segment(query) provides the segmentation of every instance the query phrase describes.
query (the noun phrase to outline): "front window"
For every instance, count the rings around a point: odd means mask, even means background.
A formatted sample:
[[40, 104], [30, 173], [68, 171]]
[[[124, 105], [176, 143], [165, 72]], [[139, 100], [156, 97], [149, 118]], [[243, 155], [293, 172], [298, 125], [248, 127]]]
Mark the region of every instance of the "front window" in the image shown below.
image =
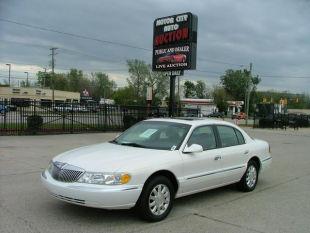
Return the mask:
[[169, 150], [175, 150], [179, 148], [188, 132], [191, 126], [187, 124], [176, 123], [174, 122], [150, 121], [143, 121], [128, 129], [121, 135], [117, 138], [110, 142], [117, 144], [138, 147], [154, 149]]
[[193, 144], [197, 144], [202, 146], [203, 148], [203, 150], [206, 150], [215, 149], [217, 146], [215, 135], [212, 126], [200, 126], [194, 130], [187, 144], [187, 146], [191, 146]]

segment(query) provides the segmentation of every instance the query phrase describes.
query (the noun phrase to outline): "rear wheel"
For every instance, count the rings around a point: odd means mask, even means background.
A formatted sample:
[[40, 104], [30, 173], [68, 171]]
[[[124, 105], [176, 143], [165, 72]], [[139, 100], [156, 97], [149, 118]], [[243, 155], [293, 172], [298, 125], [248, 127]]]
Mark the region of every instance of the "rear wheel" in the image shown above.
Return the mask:
[[254, 190], [257, 184], [258, 178], [258, 166], [256, 162], [252, 160], [251, 159], [248, 163], [247, 169], [241, 180], [239, 181], [238, 186], [239, 190], [246, 192], [249, 192]]
[[160, 221], [167, 217], [172, 208], [174, 197], [175, 192], [172, 184], [170, 180], [162, 175], [155, 177], [147, 183], [143, 190], [136, 206], [139, 213], [140, 217], [148, 221], [157, 222], [155, 221]]

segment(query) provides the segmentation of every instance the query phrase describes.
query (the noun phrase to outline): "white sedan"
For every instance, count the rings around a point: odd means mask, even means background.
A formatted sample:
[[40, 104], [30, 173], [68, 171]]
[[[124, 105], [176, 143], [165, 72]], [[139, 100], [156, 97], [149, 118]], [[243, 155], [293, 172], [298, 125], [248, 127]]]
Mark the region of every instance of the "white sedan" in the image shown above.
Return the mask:
[[270, 148], [267, 142], [251, 138], [247, 133], [237, 126], [227, 122], [210, 119], [149, 119], [141, 122], [133, 126], [112, 141], [76, 149], [63, 153], [53, 158], [46, 170], [42, 172], [41, 179], [44, 185], [55, 198], [71, 203], [91, 207], [110, 209], [125, 209], [136, 207], [141, 217], [150, 221], [160, 221], [168, 215], [172, 207], [174, 199], [184, 196], [226, 185], [236, 183], [239, 189], [246, 192], [254, 190], [258, 180], [258, 175], [271, 164]]

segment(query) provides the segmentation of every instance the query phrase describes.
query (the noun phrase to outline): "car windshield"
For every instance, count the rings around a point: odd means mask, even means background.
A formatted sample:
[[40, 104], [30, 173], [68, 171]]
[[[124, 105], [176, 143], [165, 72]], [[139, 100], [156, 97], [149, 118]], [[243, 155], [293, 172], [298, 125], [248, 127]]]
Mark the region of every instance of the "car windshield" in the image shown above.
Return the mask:
[[177, 123], [173, 122], [151, 121], [143, 121], [128, 129], [122, 134], [111, 142], [122, 145], [152, 149], [169, 150], [176, 150], [180, 147], [191, 126], [187, 124]]

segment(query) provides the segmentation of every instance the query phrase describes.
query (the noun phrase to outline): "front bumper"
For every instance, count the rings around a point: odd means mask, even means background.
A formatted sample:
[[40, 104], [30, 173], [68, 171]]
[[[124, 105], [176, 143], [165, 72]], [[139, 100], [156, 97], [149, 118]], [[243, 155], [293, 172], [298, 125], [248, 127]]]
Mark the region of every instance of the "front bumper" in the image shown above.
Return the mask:
[[114, 186], [102, 185], [98, 185], [78, 183], [70, 183], [60, 182], [52, 178], [48, 171], [44, 170], [41, 175], [41, 180], [43, 184], [48, 190], [52, 196], [60, 200], [74, 204], [98, 208], [109, 209], [128, 209], [134, 206], [138, 199], [142, 190], [142, 185], [118, 185]]

